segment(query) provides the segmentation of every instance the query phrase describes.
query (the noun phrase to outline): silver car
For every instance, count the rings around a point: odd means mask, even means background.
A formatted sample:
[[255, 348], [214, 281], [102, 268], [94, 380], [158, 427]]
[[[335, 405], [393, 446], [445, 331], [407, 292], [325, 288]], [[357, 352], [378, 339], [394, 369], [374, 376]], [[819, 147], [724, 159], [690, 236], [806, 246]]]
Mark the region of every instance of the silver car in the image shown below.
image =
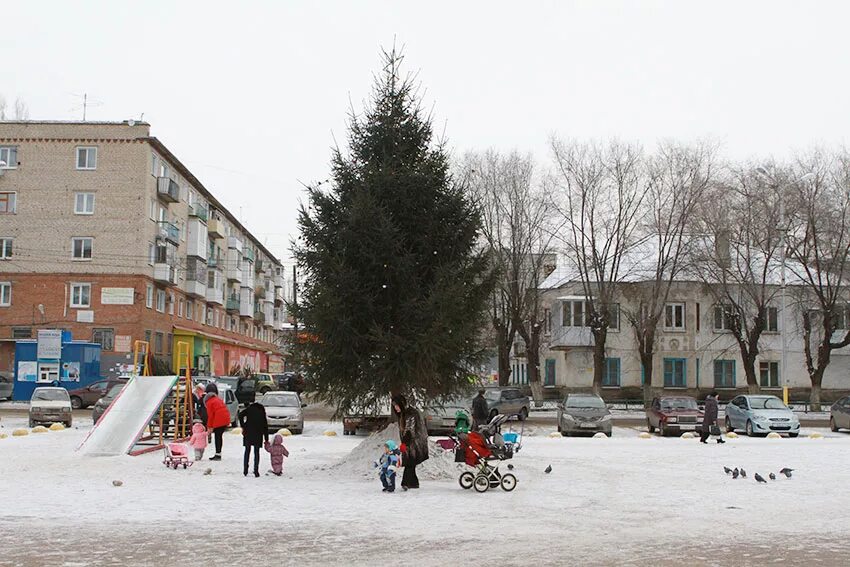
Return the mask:
[[452, 397], [447, 399], [437, 400], [427, 405], [423, 413], [429, 435], [435, 435], [441, 433], [452, 432], [455, 430], [457, 415], [459, 411], [465, 413], [468, 421], [471, 425], [471, 402], [468, 398], [456, 397]]
[[778, 397], [769, 395], [742, 395], [736, 397], [727, 404], [725, 411], [725, 425], [728, 432], [737, 429], [744, 429], [748, 436], [764, 435], [771, 432], [786, 433], [791, 437], [798, 437], [800, 430], [800, 423], [798, 418]]
[[592, 434], [601, 432], [610, 437], [612, 433], [612, 417], [610, 411], [602, 398], [593, 394], [574, 393], [567, 395], [563, 402], [558, 404], [558, 431], [564, 436], [575, 434]]
[[487, 402], [489, 415], [490, 419], [499, 414], [515, 417], [522, 421], [528, 417], [531, 405], [529, 397], [520, 390], [515, 388], [493, 388], [486, 390], [484, 397]]
[[0, 400], [7, 399], [11, 399], [13, 395], [13, 387], [14, 385], [12, 373], [0, 372]]
[[275, 429], [284, 427], [289, 429], [294, 434], [299, 434], [303, 432], [304, 426], [304, 421], [302, 409], [308, 404], [302, 404], [299, 395], [293, 392], [273, 391], [258, 397], [257, 402], [264, 406], [270, 431], [273, 432]]
[[831, 408], [830, 413], [830, 429], [835, 432], [842, 428], [846, 429], [850, 429], [850, 396], [838, 400]]

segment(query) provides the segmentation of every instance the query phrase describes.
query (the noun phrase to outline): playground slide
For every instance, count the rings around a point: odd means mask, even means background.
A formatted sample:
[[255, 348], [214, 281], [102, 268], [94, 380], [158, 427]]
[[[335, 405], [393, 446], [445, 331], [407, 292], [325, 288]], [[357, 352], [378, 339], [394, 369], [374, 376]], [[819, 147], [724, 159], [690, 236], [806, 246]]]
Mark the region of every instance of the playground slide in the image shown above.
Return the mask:
[[177, 380], [177, 376], [139, 376], [131, 378], [77, 450], [82, 450], [84, 454], [96, 456], [109, 456], [126, 454], [131, 450], [167, 395], [171, 392]]

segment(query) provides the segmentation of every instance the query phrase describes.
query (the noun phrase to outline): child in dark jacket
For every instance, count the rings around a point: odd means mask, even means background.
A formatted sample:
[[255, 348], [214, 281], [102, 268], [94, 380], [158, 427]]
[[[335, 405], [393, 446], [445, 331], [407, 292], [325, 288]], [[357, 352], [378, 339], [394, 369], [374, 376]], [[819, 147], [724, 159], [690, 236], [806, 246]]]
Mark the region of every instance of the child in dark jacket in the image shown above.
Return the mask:
[[283, 458], [289, 456], [289, 452], [283, 444], [283, 437], [279, 434], [275, 434], [272, 444], [265, 442], [265, 450], [270, 453], [270, 457], [272, 468], [272, 473], [277, 476], [281, 476], [283, 468]]
[[400, 468], [400, 451], [394, 440], [387, 440], [384, 445], [384, 452], [379, 461], [374, 465], [381, 468], [380, 477], [383, 487], [383, 492], [394, 492], [395, 486], [396, 471]]

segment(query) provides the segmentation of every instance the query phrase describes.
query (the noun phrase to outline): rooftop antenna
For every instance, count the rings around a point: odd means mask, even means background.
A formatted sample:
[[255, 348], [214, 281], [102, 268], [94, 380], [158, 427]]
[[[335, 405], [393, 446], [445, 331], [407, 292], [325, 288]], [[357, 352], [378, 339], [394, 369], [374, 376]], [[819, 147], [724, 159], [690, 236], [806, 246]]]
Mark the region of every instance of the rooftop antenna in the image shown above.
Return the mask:
[[82, 109], [82, 120], [86, 122], [87, 116], [87, 111], [88, 107], [102, 106], [103, 102], [98, 100], [94, 98], [90, 98], [87, 93], [83, 93], [82, 95], [78, 94], [73, 94], [74, 97], [82, 98], [82, 103], [73, 107], [71, 110], [78, 110]]

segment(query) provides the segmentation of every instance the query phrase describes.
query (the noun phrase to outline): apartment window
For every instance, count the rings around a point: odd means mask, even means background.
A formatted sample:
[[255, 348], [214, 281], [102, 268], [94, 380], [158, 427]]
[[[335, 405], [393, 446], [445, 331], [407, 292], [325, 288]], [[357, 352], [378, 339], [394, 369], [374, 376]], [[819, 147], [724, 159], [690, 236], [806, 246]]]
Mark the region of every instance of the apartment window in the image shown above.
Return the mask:
[[18, 163], [17, 156], [17, 146], [0, 146], [0, 162], [5, 162], [0, 167], [0, 169], [15, 169]]
[[620, 329], [620, 308], [619, 304], [610, 304], [608, 307], [608, 311], [609, 329], [619, 331]]
[[91, 215], [94, 213], [95, 193], [75, 193], [75, 203], [74, 212], [78, 215]]
[[663, 362], [664, 387], [686, 387], [686, 359], [682, 358], [665, 358]]
[[151, 173], [153, 176], [157, 176], [158, 168], [158, 157], [154, 154], [152, 154], [152, 164]]
[[7, 307], [11, 305], [11, 282], [0, 282], [0, 307]]
[[174, 293], [169, 291], [167, 304], [168, 308], [168, 311], [169, 315], [174, 315]]
[[760, 386], [764, 388], [777, 388], [780, 386], [779, 379], [779, 363], [775, 361], [762, 361], [759, 363], [760, 381]]
[[714, 386], [717, 388], [735, 388], [735, 360], [721, 360], [719, 359], [714, 361]]
[[566, 301], [562, 302], [562, 326], [567, 327], [585, 327], [589, 326], [589, 314], [586, 313], [586, 305], [584, 300], [577, 300], [575, 301]]
[[173, 335], [169, 332], [166, 336], [165, 347], [166, 355], [171, 355], [172, 353]]
[[100, 344], [103, 351], [112, 351], [114, 348], [114, 329], [110, 328], [94, 328], [92, 332], [92, 342]]
[[93, 239], [90, 237], [79, 237], [77, 238], [72, 238], [72, 258], [75, 260], [90, 260], [92, 257], [92, 251]]
[[207, 307], [206, 311], [206, 315], [205, 319], [204, 324], [211, 326], [213, 325], [213, 310], [211, 307]]
[[97, 147], [76, 147], [76, 169], [81, 170], [92, 170], [96, 169], [97, 153]]
[[833, 328], [836, 330], [845, 330], [850, 329], [850, 306], [847, 305], [837, 304], [833, 311]]
[[87, 283], [72, 283], [71, 288], [70, 307], [75, 308], [86, 308], [90, 307], [91, 288], [91, 284]]
[[150, 310], [153, 306], [154, 288], [152, 284], [147, 284], [146, 289], [146, 307]]
[[184, 301], [181, 297], [178, 301], [178, 316], [179, 318], [183, 318], [184, 314]]
[[148, 348], [150, 348], [152, 337], [152, 331], [150, 330], [145, 330], [145, 341], [148, 345]]
[[186, 307], [186, 318], [189, 320], [193, 320], [194, 314], [194, 302], [190, 300], [187, 300]]
[[12, 327], [12, 339], [28, 339], [32, 338], [32, 327]]
[[779, 326], [778, 321], [779, 317], [778, 312], [778, 308], [774, 307], [767, 307], [767, 312], [765, 332], [770, 332], [775, 333], [779, 332]]
[[734, 317], [735, 317], [733, 307], [728, 305], [714, 305], [714, 331], [722, 331], [731, 330]]
[[155, 354], [160, 355], [163, 353], [163, 349], [164, 337], [163, 333], [157, 331], [154, 335], [154, 350]]
[[12, 214], [16, 213], [16, 192], [0, 192], [0, 214]]
[[0, 260], [4, 260], [12, 258], [13, 246], [13, 238], [0, 238]]
[[156, 310], [164, 314], [166, 306], [166, 294], [164, 290], [156, 289]]
[[669, 303], [665, 305], [664, 318], [664, 329], [670, 331], [678, 331], [685, 330], [685, 303]]
[[619, 387], [621, 384], [621, 362], [620, 358], [606, 358], [603, 374], [602, 387]]

